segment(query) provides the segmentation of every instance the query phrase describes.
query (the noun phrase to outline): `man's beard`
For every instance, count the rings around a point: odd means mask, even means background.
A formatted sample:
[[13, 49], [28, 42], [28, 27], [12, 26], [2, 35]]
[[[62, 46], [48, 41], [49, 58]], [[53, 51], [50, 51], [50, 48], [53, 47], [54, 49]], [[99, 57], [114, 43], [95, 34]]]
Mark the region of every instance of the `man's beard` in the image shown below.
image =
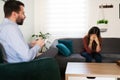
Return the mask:
[[24, 21], [24, 19], [17, 18], [16, 21], [16, 22], [18, 25], [22, 25]]

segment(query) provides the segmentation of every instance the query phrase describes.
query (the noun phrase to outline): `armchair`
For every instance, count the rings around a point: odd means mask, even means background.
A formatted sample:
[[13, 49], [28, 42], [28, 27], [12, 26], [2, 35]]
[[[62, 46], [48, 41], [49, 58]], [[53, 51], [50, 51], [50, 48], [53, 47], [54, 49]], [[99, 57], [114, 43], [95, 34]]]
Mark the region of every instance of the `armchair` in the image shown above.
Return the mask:
[[60, 80], [60, 74], [59, 67], [55, 59], [54, 58], [50, 58], [46, 57], [42, 58], [27, 62], [15, 63], [2, 63], [3, 61], [2, 56], [4, 52], [4, 49], [2, 45], [0, 43], [0, 63], [1, 61], [0, 66], [0, 80], [51, 80], [49, 79], [54, 80]]

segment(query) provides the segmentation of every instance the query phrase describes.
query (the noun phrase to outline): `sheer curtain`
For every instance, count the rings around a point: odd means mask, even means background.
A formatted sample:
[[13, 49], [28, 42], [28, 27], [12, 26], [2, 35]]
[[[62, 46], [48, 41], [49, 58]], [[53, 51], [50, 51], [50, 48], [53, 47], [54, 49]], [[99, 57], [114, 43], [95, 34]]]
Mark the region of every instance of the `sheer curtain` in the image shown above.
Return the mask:
[[48, 32], [52, 34], [52, 38], [56, 39], [57, 38], [69, 38], [67, 37], [74, 38], [83, 37], [88, 29], [88, 0], [47, 0], [45, 10], [46, 19], [45, 26], [46, 32]]

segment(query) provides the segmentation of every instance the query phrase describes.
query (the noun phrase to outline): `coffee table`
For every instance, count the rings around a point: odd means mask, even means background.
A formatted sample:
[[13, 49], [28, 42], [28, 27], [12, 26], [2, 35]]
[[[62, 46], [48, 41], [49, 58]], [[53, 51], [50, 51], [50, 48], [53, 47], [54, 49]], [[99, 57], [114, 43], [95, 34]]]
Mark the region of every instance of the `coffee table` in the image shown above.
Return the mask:
[[115, 63], [87, 63], [73, 62], [68, 62], [65, 74], [65, 78], [67, 78], [64, 80], [117, 80], [117, 78], [120, 78], [120, 66], [119, 66]]

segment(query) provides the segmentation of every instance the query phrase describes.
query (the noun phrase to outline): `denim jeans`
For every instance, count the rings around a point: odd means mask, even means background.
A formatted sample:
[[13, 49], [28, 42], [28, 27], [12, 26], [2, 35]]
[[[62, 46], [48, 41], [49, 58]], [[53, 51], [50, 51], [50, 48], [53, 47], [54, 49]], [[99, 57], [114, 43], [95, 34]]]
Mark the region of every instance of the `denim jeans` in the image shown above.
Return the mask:
[[81, 56], [85, 57], [87, 63], [88, 62], [92, 62], [93, 59], [95, 59], [95, 61], [99, 63], [102, 62], [102, 57], [100, 53], [90, 53], [92, 54], [85, 52], [83, 52], [82, 51]]

